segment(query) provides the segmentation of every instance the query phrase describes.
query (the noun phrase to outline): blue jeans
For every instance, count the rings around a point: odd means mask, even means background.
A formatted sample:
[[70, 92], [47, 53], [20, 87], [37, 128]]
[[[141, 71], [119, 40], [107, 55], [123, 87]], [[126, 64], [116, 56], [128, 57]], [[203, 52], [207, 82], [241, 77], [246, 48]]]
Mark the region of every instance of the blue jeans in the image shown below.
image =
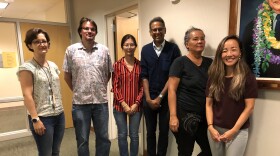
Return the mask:
[[62, 114], [55, 116], [43, 117], [39, 117], [46, 129], [44, 136], [43, 134], [42, 136], [35, 133], [32, 121], [30, 116], [28, 116], [29, 120], [30, 129], [31, 131], [37, 146], [39, 156], [59, 156], [60, 150], [60, 146], [63, 138], [65, 127], [65, 120], [64, 113], [60, 113]]
[[108, 109], [108, 103], [104, 103], [100, 104], [87, 104], [79, 105], [73, 104], [72, 113], [73, 121], [75, 129], [77, 143], [78, 153], [79, 156], [89, 156], [89, 137], [91, 124], [91, 120], [92, 120], [95, 133], [96, 137], [96, 146], [95, 144], [96, 152], [95, 156], [109, 156], [110, 149], [111, 143], [109, 139], [108, 138], [108, 120], [109, 116]]
[[[165, 96], [161, 102], [161, 107], [156, 110], [152, 110], [149, 106], [144, 97], [143, 102], [144, 114], [145, 118], [147, 133], [147, 152], [148, 156], [165, 156], [167, 151], [168, 144], [169, 126], [169, 112], [167, 96], [166, 98]], [[159, 132], [158, 143], [156, 143], [156, 139], [157, 121], [159, 122]], [[157, 149], [156, 147], [157, 144]]]
[[128, 132], [127, 125], [127, 117], [129, 117], [129, 136], [131, 141], [130, 144], [130, 156], [138, 156], [139, 140], [139, 134], [138, 136], [140, 122], [142, 114], [142, 112], [136, 112], [136, 113], [132, 115], [128, 115], [124, 112], [120, 112], [114, 109], [113, 111], [114, 115], [118, 130], [118, 140], [120, 156], [128, 156], [128, 145], [127, 136]]

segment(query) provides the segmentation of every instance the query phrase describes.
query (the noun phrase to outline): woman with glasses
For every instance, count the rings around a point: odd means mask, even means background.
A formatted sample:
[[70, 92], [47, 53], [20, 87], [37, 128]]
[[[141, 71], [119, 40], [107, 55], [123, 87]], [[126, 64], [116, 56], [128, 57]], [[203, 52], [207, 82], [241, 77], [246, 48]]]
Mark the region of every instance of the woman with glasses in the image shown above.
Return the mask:
[[121, 47], [125, 55], [113, 65], [114, 70], [112, 79], [113, 83], [112, 91], [114, 94], [114, 103], [113, 101], [114, 109], [113, 111], [118, 131], [118, 140], [120, 156], [128, 156], [128, 146], [127, 135], [128, 131], [127, 126], [127, 118], [129, 118], [129, 124], [130, 150], [130, 156], [138, 156], [139, 138], [138, 133], [142, 112], [142, 103], [143, 89], [142, 82], [140, 78], [141, 69], [139, 60], [134, 57], [134, 53], [137, 46], [134, 36], [127, 34], [122, 38], [121, 43]]
[[38, 151], [38, 156], [44, 156], [59, 155], [60, 150], [60, 146], [63, 138], [65, 126], [65, 122], [64, 111], [62, 104], [61, 94], [60, 91], [59, 70], [57, 66], [54, 62], [49, 61], [45, 58], [50, 47], [50, 40], [49, 36], [47, 32], [39, 28], [34, 28], [27, 31], [25, 41], [27, 47], [33, 54], [33, 58], [27, 61], [20, 66], [17, 74], [20, 82], [26, 108], [27, 108], [30, 128], [36, 143]]

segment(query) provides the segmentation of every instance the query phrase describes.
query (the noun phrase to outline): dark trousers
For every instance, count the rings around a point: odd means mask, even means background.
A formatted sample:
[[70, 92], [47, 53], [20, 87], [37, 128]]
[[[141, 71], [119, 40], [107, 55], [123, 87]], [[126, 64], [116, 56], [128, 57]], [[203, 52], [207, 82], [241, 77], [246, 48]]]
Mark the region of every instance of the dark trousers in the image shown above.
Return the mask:
[[180, 112], [180, 114], [177, 110], [177, 114], [179, 121], [179, 127], [178, 132], [174, 133], [173, 133], [176, 139], [176, 140], [178, 147], [178, 156], [192, 156], [192, 154], [195, 142], [195, 140], [200, 147], [201, 148], [201, 152], [197, 155], [200, 156], [212, 156], [211, 151], [208, 140], [207, 133], [207, 124], [205, 114], [203, 114], [203, 118], [199, 125], [197, 130], [193, 136], [184, 129], [182, 119], [185, 115], [188, 112]]
[[[167, 151], [168, 144], [169, 124], [169, 110], [167, 100], [167, 98], [164, 98], [161, 103], [161, 107], [160, 108], [156, 110], [152, 110], [149, 106], [144, 97], [143, 102], [145, 119], [147, 131], [147, 152], [148, 156], [165, 156]], [[158, 143], [156, 143], [156, 138], [157, 120], [159, 123], [159, 132]], [[156, 147], [157, 144], [157, 149]]]

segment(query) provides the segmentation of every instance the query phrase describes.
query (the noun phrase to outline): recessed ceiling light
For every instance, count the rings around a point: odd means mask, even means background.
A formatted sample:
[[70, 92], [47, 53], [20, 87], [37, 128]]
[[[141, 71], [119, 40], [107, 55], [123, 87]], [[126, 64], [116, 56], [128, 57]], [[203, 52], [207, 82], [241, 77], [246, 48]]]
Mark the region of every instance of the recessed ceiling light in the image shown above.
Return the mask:
[[8, 5], [9, 3], [4, 2], [0, 2], [0, 9], [5, 9]]

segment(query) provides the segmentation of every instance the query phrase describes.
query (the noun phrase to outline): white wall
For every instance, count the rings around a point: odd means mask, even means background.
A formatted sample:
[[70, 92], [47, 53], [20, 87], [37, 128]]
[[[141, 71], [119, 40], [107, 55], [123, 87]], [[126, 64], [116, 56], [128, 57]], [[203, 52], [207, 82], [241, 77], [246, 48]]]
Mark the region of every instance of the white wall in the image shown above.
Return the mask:
[[272, 156], [280, 156], [280, 150], [279, 146], [280, 142], [280, 135], [279, 131], [280, 127], [279, 115], [280, 105], [279, 100], [280, 102], [279, 90], [259, 90], [259, 97], [256, 101], [254, 112], [252, 118], [252, 123], [250, 128], [249, 141], [247, 147], [246, 156], [265, 156], [263, 155]]
[[183, 53], [184, 55], [187, 51], [183, 42], [184, 35], [186, 30], [192, 26], [203, 29], [206, 36], [206, 49], [203, 55], [212, 55], [220, 40], [227, 34], [228, 30], [229, 5], [229, 1], [221, 0], [215, 0], [215, 2], [207, 0], [200, 0], [199, 2], [196, 0], [180, 0], [180, 2], [176, 4], [171, 3], [170, 0], [139, 0], [139, 7], [140, 36], [142, 45], [152, 41], [152, 39], [149, 34], [149, 22], [153, 17], [160, 16], [165, 20], [167, 32], [166, 35], [166, 40], [174, 40], [178, 45]]
[[67, 22], [66, 17], [66, 11], [65, 11], [66, 9], [65, 4], [63, 0], [59, 1], [58, 2], [55, 6], [54, 6], [48, 9], [45, 13], [46, 21], [50, 21], [55, 22], [65, 23]]
[[119, 8], [122, 8], [126, 6], [131, 6], [131, 5], [136, 3], [136, 1], [134, 0], [69, 0], [72, 10], [71, 21], [72, 27], [72, 35], [73, 42], [75, 42], [80, 41], [79, 34], [78, 36], [77, 30], [81, 17], [88, 17], [94, 20], [96, 23], [98, 27], [98, 33], [96, 37], [96, 41], [102, 44], [106, 44], [106, 22], [105, 15], [111, 13], [115, 10]]
[[[204, 55], [213, 55], [220, 40], [227, 35], [228, 30], [229, 12], [229, 0], [217, 0], [213, 1], [205, 0], [176, 0], [180, 3], [173, 4], [168, 0], [138, 0], [139, 4], [139, 48], [153, 40], [149, 35], [148, 30], [149, 21], [156, 16], [160, 16], [165, 20], [167, 29], [166, 40], [174, 40], [179, 46], [184, 55], [186, 50], [183, 44], [183, 39], [185, 31], [191, 26], [195, 26], [204, 30], [206, 37], [207, 46]], [[246, 156], [264, 156], [262, 155], [276, 156], [280, 156], [280, 148], [278, 147], [280, 143], [280, 133], [278, 132], [280, 128], [279, 114], [280, 106], [279, 102], [280, 100], [279, 91], [265, 90], [259, 90], [260, 95], [256, 102], [255, 110], [252, 118], [252, 122]], [[114, 10], [135, 2], [131, 0], [105, 0], [101, 1], [95, 0], [71, 0], [71, 7], [73, 8], [71, 17], [73, 29], [73, 41], [79, 41], [79, 37], [77, 33], [77, 26], [81, 17], [84, 16], [89, 17], [95, 20], [98, 26], [98, 34], [95, 40], [106, 45], [105, 20], [104, 15], [105, 15], [112, 10]], [[168, 155], [177, 155], [177, 148], [175, 140], [170, 133], [169, 147], [168, 150]], [[199, 149], [196, 147], [194, 154], [198, 153]]]

